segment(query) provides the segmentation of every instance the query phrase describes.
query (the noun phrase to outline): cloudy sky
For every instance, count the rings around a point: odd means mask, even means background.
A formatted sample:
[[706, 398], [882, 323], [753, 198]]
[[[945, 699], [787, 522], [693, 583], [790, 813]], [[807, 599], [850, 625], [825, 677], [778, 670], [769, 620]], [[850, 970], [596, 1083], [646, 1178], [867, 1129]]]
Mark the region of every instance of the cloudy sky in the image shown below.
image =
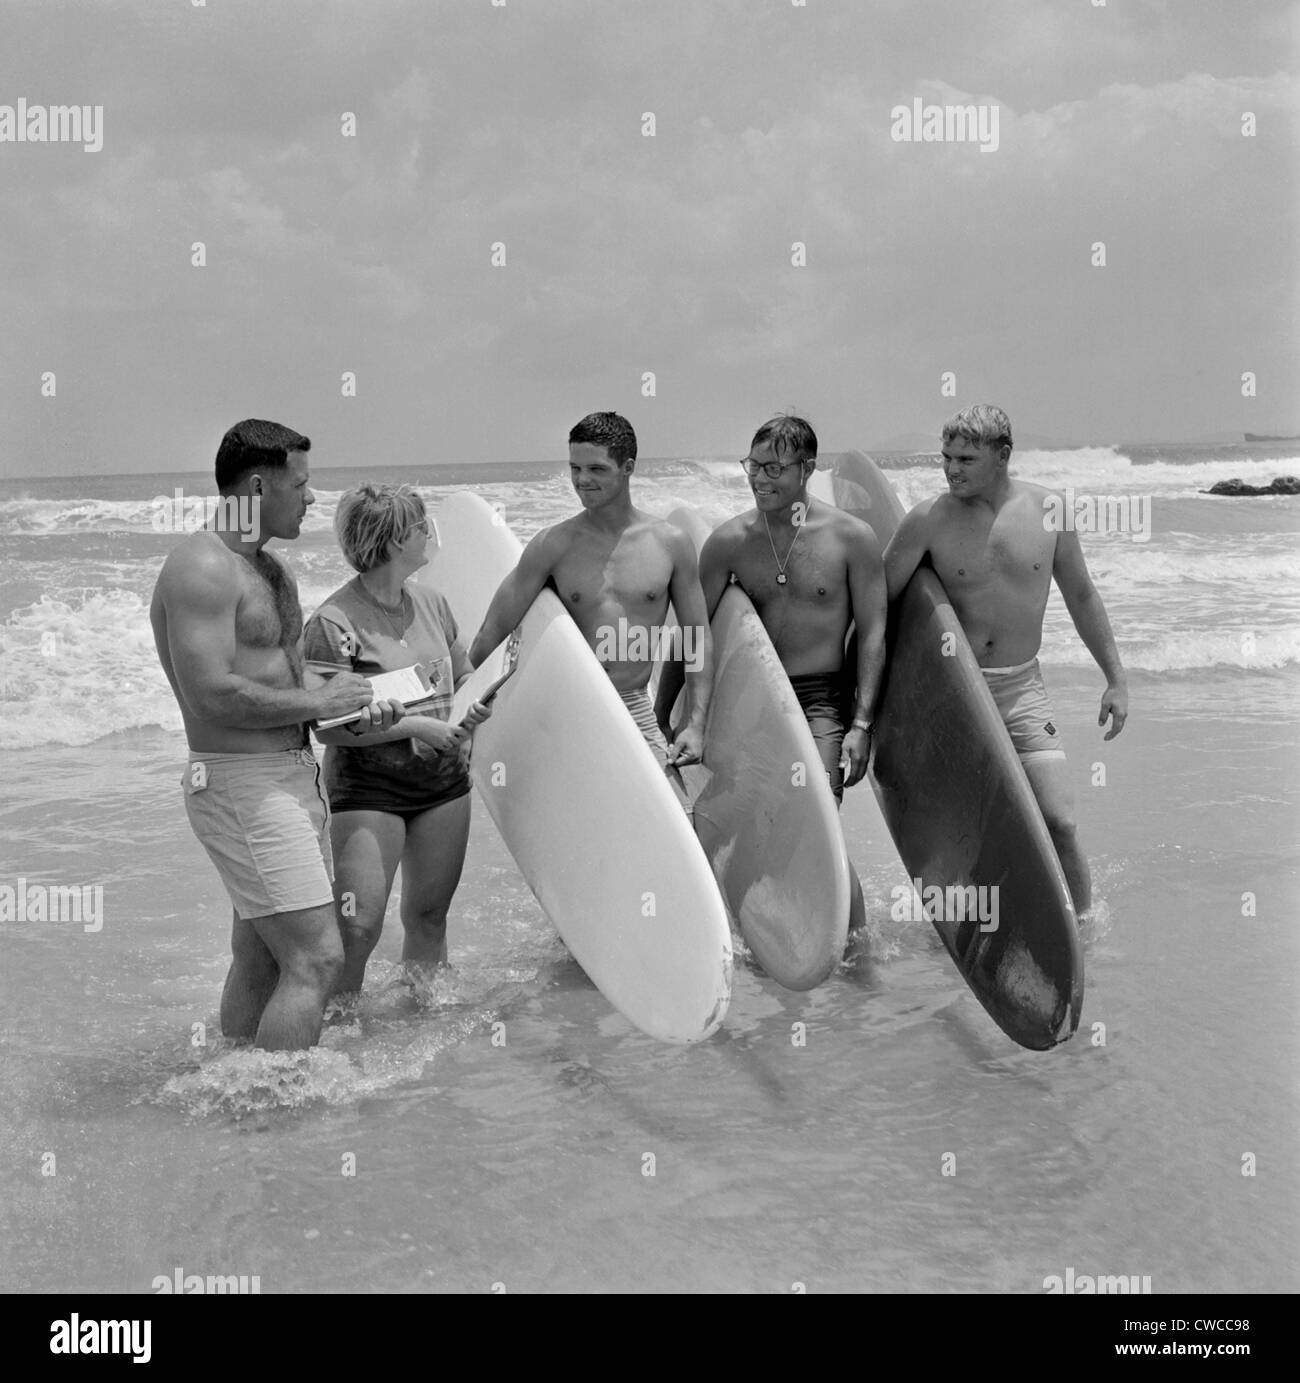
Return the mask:
[[[1112, 442], [1300, 429], [1300, 343], [1297, 331], [1300, 6], [1275, 0], [509, 0], [206, 1], [5, 3], [0, 104], [103, 105], [103, 147], [0, 142], [0, 476], [207, 468], [223, 429], [242, 416], [271, 416], [312, 435], [317, 465], [559, 459], [570, 424], [591, 409], [618, 409], [635, 422], [644, 456], [740, 454], [758, 422], [786, 407], [811, 417], [827, 450], [933, 434], [956, 405], [999, 401], [1020, 431], [1071, 441]], [[998, 107], [998, 146], [894, 140], [892, 110], [914, 102]], [[1256, 372], [1258, 397], [1241, 397], [1246, 370]], [[343, 372], [356, 372], [356, 397], [342, 396]], [[41, 397], [44, 372], [55, 372], [57, 396]]]

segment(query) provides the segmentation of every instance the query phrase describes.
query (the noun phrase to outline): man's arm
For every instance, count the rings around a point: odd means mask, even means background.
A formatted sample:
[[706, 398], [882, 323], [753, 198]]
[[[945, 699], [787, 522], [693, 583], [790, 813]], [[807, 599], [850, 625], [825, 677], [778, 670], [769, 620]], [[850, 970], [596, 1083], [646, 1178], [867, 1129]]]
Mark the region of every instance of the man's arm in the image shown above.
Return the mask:
[[1077, 532], [1066, 530], [1057, 534], [1053, 574], [1075, 627], [1106, 678], [1107, 686], [1102, 696], [1098, 724], [1105, 725], [1109, 716], [1113, 723], [1104, 738], [1108, 742], [1122, 731], [1128, 714], [1127, 681], [1103, 602], [1090, 577]]
[[857, 695], [851, 725], [844, 738], [843, 751], [850, 761], [844, 786], [855, 786], [866, 773], [873, 714], [878, 698], [885, 665], [885, 642], [887, 611], [885, 568], [879, 542], [869, 525], [860, 522], [848, 542], [848, 580], [853, 619], [857, 633]]
[[186, 705], [198, 719], [234, 728], [263, 729], [296, 725], [319, 718], [347, 714], [371, 704], [370, 682], [352, 673], [342, 674], [322, 690], [268, 687], [235, 671], [238, 650], [236, 627], [239, 592], [224, 567], [196, 553], [186, 562], [169, 558], [159, 582], [166, 618], [167, 640], [173, 671]]
[[709, 621], [713, 618], [722, 597], [730, 583], [733, 567], [734, 537], [725, 531], [729, 526], [713, 532], [705, 542], [699, 554], [699, 581]]
[[899, 596], [928, 552], [929, 543], [928, 516], [932, 501], [923, 501], [905, 516], [884, 551], [883, 560], [888, 600], [891, 605]]
[[668, 545], [674, 563], [668, 591], [682, 632], [687, 703], [687, 720], [674, 740], [669, 761], [680, 764], [698, 762], [702, 759], [704, 726], [712, 687], [712, 644], [708, 612], [701, 587], [699, 567], [693, 542], [686, 534], [668, 524], [669, 534]]
[[[342, 744], [359, 747], [409, 738], [425, 738], [419, 722], [427, 718], [414, 715], [406, 716], [404, 703], [395, 699], [373, 701], [364, 709], [360, 721], [323, 730], [313, 727], [313, 735], [322, 744]], [[342, 670], [327, 670], [323, 663], [308, 663], [303, 672], [304, 686], [309, 691], [325, 688]]]
[[484, 620], [469, 650], [469, 663], [476, 668], [516, 628], [549, 579], [557, 556], [557, 546], [550, 528], [538, 533], [527, 545], [514, 571], [507, 576], [494, 595]]
[[[699, 579], [708, 618], [710, 623], [730, 582], [732, 544], [724, 535], [722, 530], [716, 530], [705, 542], [699, 556]], [[661, 672], [655, 707], [657, 721], [666, 736], [670, 736], [670, 716], [685, 681], [683, 661], [677, 658], [665, 659]], [[679, 611], [675, 611], [680, 625], [685, 628]]]

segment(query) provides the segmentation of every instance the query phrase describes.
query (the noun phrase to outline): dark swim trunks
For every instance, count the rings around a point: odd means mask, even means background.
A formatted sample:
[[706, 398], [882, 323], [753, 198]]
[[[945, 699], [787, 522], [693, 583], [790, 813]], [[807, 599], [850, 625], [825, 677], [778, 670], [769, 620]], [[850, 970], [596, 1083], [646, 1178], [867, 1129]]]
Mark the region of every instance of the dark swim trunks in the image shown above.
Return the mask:
[[[409, 666], [418, 661], [430, 670], [438, 695], [420, 714], [446, 720], [451, 713], [455, 684], [471, 670], [452, 612], [444, 597], [428, 585], [412, 584], [405, 588], [403, 607], [409, 600], [411, 620], [397, 624], [369, 599], [356, 577], [324, 602], [304, 628], [304, 654], [310, 669], [329, 677], [344, 669], [365, 676]], [[331, 812], [376, 811], [400, 816], [406, 821], [469, 793], [468, 744], [458, 752], [437, 753], [423, 742], [407, 738], [365, 746], [327, 745], [323, 767]]]
[[843, 771], [841, 765], [841, 748], [846, 731], [843, 711], [844, 691], [842, 673], [834, 673], [791, 676], [790, 681], [808, 723], [837, 803], [843, 803]]

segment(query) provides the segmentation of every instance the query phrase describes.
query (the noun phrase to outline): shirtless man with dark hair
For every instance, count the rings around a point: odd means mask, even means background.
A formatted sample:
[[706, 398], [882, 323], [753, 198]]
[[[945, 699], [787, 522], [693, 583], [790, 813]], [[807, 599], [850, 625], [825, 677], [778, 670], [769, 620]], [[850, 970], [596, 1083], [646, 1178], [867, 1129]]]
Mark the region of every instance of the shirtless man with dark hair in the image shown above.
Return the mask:
[[[636, 460], [636, 438], [630, 423], [615, 413], [594, 413], [581, 420], [569, 433], [570, 477], [583, 511], [538, 533], [527, 545], [516, 568], [498, 589], [468, 655], [475, 667], [517, 626], [540, 591], [551, 584], [597, 656], [661, 766], [699, 762], [712, 677], [711, 648], [693, 543], [678, 528], [635, 508], [629, 491]], [[670, 599], [686, 639], [688, 708], [687, 722], [670, 748], [660, 730], [646, 689], [654, 667], [653, 652], [662, 638]]]
[[365, 710], [357, 732], [390, 727], [401, 717], [400, 703], [375, 703], [368, 679], [342, 672], [314, 691], [305, 688], [300, 643], [303, 622], [296, 584], [285, 563], [263, 549], [269, 538], [295, 539], [309, 504], [308, 439], [278, 424], [249, 419], [228, 431], [218, 454], [218, 488], [257, 517], [250, 530], [240, 531], [215, 522], [185, 537], [167, 557], [152, 597], [151, 622], [160, 661], [181, 709], [191, 756], [182, 784], [191, 825], [216, 867], [234, 905], [232, 960], [221, 1000], [222, 1033], [271, 1049], [301, 1049], [318, 1041], [326, 999], [344, 955], [328, 869], [327, 811], [316, 761], [307, 739], [307, 722]]

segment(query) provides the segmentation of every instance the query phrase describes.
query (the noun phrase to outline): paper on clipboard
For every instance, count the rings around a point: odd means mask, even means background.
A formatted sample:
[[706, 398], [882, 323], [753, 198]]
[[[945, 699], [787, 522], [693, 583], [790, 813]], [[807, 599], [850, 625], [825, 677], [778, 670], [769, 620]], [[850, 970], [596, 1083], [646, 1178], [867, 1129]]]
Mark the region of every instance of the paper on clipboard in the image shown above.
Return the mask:
[[[409, 667], [369, 676], [373, 692], [374, 701], [391, 700], [401, 701], [409, 710], [430, 699], [435, 686], [428, 677], [422, 664], [416, 664]], [[326, 730], [357, 721], [365, 708], [344, 716], [317, 721], [316, 730]]]

